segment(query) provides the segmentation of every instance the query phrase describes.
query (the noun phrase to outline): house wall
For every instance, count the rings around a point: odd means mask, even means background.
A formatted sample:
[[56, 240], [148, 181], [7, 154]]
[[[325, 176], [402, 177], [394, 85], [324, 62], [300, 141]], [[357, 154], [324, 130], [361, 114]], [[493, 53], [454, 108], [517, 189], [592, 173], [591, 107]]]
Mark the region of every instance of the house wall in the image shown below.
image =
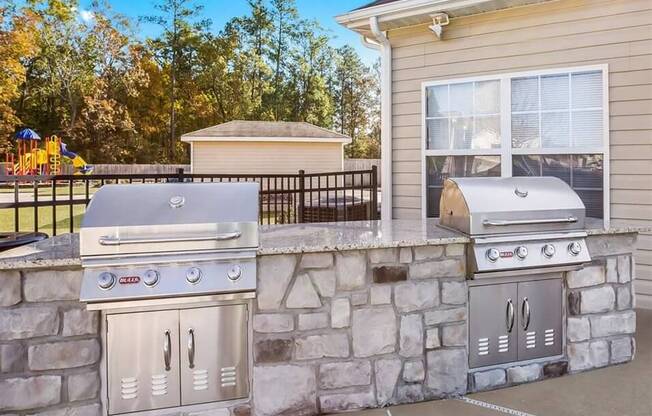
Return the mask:
[[343, 156], [341, 143], [327, 143], [305, 142], [294, 143], [286, 142], [194, 142], [192, 160], [193, 173], [254, 174], [296, 174], [301, 168], [308, 173], [342, 171]]
[[[611, 204], [612, 223], [623, 221], [644, 225], [652, 224], [652, 3], [648, 0], [561, 0], [543, 4], [522, 7], [451, 20], [451, 24], [444, 29], [444, 41], [437, 41], [425, 25], [393, 30], [389, 34], [393, 49], [393, 209], [394, 218], [412, 218], [421, 216], [421, 82], [548, 68], [560, 68], [598, 64], [609, 64]], [[652, 308], [652, 235], [640, 235], [637, 258], [637, 289], [639, 306]]]

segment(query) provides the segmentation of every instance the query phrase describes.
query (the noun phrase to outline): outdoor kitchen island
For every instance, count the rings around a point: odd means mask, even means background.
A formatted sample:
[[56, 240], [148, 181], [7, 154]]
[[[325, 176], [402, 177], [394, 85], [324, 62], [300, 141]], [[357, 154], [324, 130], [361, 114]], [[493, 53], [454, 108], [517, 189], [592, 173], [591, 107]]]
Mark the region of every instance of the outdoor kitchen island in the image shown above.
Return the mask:
[[[633, 277], [632, 254], [638, 229], [625, 227], [603, 230], [599, 221], [587, 220], [587, 245], [593, 261], [588, 268], [566, 274], [563, 285], [564, 349], [560, 356], [468, 370], [468, 292], [465, 251], [470, 239], [439, 227], [434, 220], [385, 221], [267, 226], [260, 228], [257, 297], [251, 301], [251, 381], [248, 398], [214, 404], [208, 415], [308, 415], [413, 402], [502, 387], [629, 361], [633, 358], [635, 321], [631, 283]], [[64, 235], [0, 255], [0, 414], [55, 414], [101, 415], [101, 326], [98, 312], [87, 312], [78, 297], [82, 273], [76, 235]], [[161, 409], [157, 414], [171, 414]], [[202, 405], [207, 412], [212, 406]]]

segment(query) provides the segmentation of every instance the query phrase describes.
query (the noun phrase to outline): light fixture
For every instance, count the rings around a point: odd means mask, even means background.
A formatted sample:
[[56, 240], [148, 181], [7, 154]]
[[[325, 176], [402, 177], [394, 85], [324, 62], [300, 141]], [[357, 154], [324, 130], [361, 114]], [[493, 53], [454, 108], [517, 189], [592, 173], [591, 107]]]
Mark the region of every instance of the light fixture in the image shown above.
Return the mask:
[[429, 26], [429, 29], [436, 35], [438, 39], [440, 39], [443, 31], [443, 26], [449, 25], [449, 16], [445, 13], [438, 13], [430, 16], [433, 20], [433, 24]]

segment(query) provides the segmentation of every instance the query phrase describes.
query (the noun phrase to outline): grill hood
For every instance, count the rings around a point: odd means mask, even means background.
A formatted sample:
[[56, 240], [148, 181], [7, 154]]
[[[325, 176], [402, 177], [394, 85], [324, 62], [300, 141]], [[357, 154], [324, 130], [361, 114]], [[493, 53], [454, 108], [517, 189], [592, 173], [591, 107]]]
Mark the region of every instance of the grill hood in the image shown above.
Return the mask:
[[477, 236], [508, 233], [530, 233], [580, 230], [584, 228], [585, 216], [585, 207], [578, 195], [562, 180], [552, 177], [519, 177], [515, 178], [450, 178], [445, 181], [440, 203], [440, 224], [445, 227], [457, 230], [471, 236]]
[[106, 185], [94, 194], [82, 221], [80, 232], [80, 253], [82, 258], [90, 256], [152, 254], [175, 252], [255, 249], [258, 245], [258, 200], [259, 186], [255, 183], [165, 183], [152, 184]]

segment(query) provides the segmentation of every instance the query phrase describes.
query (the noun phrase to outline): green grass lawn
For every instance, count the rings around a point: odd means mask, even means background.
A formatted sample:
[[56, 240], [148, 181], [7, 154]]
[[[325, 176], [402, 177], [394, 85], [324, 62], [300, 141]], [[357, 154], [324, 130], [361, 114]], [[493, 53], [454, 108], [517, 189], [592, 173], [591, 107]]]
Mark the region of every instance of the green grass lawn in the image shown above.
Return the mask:
[[[58, 235], [70, 232], [70, 214], [68, 206], [56, 206], [56, 229]], [[39, 207], [38, 212], [39, 224], [38, 231], [46, 233], [51, 236], [53, 235], [53, 226], [52, 207]], [[34, 208], [19, 208], [19, 221], [20, 231], [34, 231]], [[14, 209], [4, 209], [0, 211], [0, 232], [14, 232]], [[73, 206], [73, 227], [74, 231], [78, 231], [85, 208], [85, 204]]]

